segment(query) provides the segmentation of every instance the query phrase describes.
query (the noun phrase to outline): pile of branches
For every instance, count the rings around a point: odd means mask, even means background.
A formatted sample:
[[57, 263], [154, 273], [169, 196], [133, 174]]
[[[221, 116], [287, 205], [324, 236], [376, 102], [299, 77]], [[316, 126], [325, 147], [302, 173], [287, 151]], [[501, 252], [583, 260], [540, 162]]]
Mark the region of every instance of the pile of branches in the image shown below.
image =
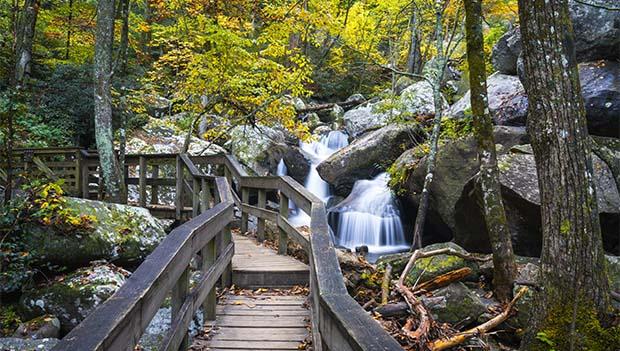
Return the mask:
[[365, 277], [357, 286], [347, 284], [351, 294], [365, 310], [371, 311], [375, 319], [407, 350], [439, 351], [458, 347], [472, 338], [485, 336], [513, 314], [515, 302], [524, 295], [527, 289], [521, 289], [510, 302], [504, 305], [499, 313], [487, 321], [475, 327], [461, 331], [447, 324], [434, 321], [428, 309], [420, 298], [425, 295], [432, 295], [433, 291], [464, 279], [472, 273], [471, 268], [465, 267], [442, 274], [420, 284], [421, 275], [414, 280], [413, 286], [406, 286], [407, 277], [419, 259], [441, 255], [453, 255], [465, 260], [483, 262], [491, 260], [490, 256], [475, 256], [448, 248], [425, 251], [415, 250], [397, 281], [392, 281], [392, 267], [388, 264], [382, 273], [362, 258], [352, 259], [352, 254], [338, 254], [346, 282], [353, 275]]

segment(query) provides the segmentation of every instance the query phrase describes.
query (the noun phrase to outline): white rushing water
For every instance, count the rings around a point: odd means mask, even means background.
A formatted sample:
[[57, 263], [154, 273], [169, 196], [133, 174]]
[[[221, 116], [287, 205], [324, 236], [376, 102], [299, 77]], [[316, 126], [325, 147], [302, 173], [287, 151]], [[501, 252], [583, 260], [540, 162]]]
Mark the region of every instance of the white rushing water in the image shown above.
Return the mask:
[[389, 177], [387, 173], [383, 173], [371, 180], [360, 180], [356, 181], [350, 195], [338, 205], [330, 210], [332, 216], [337, 213], [337, 232], [336, 236], [339, 245], [353, 249], [362, 245], [368, 246], [370, 253], [379, 254], [402, 251], [410, 248], [406, 241], [401, 221], [398, 203], [388, 186]]

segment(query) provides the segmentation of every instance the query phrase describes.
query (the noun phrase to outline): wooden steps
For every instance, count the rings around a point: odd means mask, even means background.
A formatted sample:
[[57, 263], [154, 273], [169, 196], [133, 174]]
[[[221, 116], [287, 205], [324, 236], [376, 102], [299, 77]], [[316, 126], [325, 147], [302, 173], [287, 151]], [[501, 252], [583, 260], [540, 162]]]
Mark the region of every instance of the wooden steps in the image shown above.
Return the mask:
[[233, 234], [233, 240], [235, 244], [235, 253], [232, 261], [233, 275], [233, 283], [238, 287], [251, 289], [262, 288], [287, 288], [296, 285], [307, 285], [309, 280], [309, 267], [305, 264], [289, 256], [279, 255], [273, 249], [260, 245], [250, 238], [237, 234]]
[[307, 296], [283, 296], [275, 295], [239, 296], [229, 294], [221, 297], [217, 307], [217, 320], [211, 322], [211, 332], [207, 338], [195, 340], [191, 350], [236, 350], [240, 351], [259, 350], [299, 350], [299, 346], [310, 339], [310, 333], [308, 327], [310, 323], [310, 313], [306, 305]]

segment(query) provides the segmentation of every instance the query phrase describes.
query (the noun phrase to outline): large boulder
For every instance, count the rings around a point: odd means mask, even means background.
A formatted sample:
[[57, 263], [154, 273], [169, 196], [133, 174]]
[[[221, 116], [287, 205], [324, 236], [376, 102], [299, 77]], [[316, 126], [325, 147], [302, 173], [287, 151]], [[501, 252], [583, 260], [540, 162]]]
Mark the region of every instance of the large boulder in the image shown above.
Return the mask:
[[[501, 155], [498, 159], [503, 202], [505, 206], [515, 252], [520, 255], [529, 256], [538, 256], [541, 250], [542, 240], [540, 210], [540, 199], [535, 160], [528, 147], [520, 147], [507, 154]], [[478, 252], [491, 252], [488, 235], [484, 221], [483, 210], [480, 205], [481, 194], [477, 175], [466, 184], [455, 207], [456, 213], [456, 229], [454, 241], [468, 250]], [[593, 154], [594, 181], [595, 182], [603, 236], [604, 246], [607, 251], [616, 252], [618, 245], [618, 230], [620, 222], [620, 196], [613, 176], [606, 163], [597, 156]]]
[[[404, 112], [413, 117], [430, 117], [435, 115], [434, 99], [433, 94], [433, 89], [430, 83], [425, 80], [422, 80], [409, 86], [403, 90], [400, 96], [400, 101], [404, 108]], [[442, 97], [442, 109], [448, 108], [447, 101]]]
[[382, 111], [382, 102], [368, 102], [346, 112], [343, 117], [344, 128], [349, 136], [353, 137], [357, 137], [367, 131], [383, 127], [388, 123], [390, 116], [389, 112]]
[[[499, 125], [518, 126], [525, 126], [527, 114], [528, 103], [523, 86], [518, 77], [499, 73], [495, 73], [488, 77], [487, 84], [489, 109], [493, 117], [495, 124]], [[470, 90], [465, 95], [450, 108], [447, 115], [456, 118], [463, 118], [471, 115], [471, 111]]]
[[[433, 319], [439, 322], [444, 323], [456, 324], [469, 321], [476, 320], [487, 312], [487, 308], [481, 299], [464, 284], [460, 282], [456, 282], [433, 292], [433, 303], [425, 304], [430, 306], [430, 311]], [[421, 302], [425, 302], [427, 298], [423, 297]]]
[[57, 279], [44, 288], [27, 292], [22, 296], [20, 302], [25, 316], [32, 317], [47, 314], [53, 314], [60, 320], [62, 333], [67, 333], [76, 326], [121, 287], [130, 273], [111, 264], [97, 264], [89, 267], [80, 269], [68, 275], [62, 279]]
[[[578, 62], [583, 62], [601, 59], [620, 59], [620, 22], [617, 11], [612, 11], [599, 7], [592, 6], [573, 0], [569, 0], [570, 11], [575, 37], [575, 49]], [[492, 52], [492, 61], [495, 68], [502, 73], [516, 75], [517, 61], [521, 51], [521, 36], [519, 27], [506, 33], [503, 37], [499, 39]], [[617, 6], [617, 0], [600, 0], [596, 2], [602, 5]]]
[[[146, 154], [169, 153], [179, 153], [183, 148], [186, 138], [187, 132], [180, 129], [172, 120], [164, 119], [149, 118], [147, 124], [143, 126], [129, 137], [127, 141], [126, 152], [129, 154]], [[225, 153], [224, 149], [217, 145], [192, 136], [189, 144], [188, 153], [195, 156], [209, 155]]]
[[93, 228], [73, 233], [67, 233], [53, 227], [31, 222], [25, 224], [23, 240], [25, 246], [30, 250], [37, 253], [43, 263], [48, 263], [68, 267], [79, 267], [92, 261], [101, 259], [112, 260], [121, 265], [134, 266], [143, 260], [159, 243], [166, 235], [163, 225], [157, 218], [153, 217], [147, 209], [129, 206], [75, 198], [67, 198], [66, 206], [82, 215], [94, 216], [95, 220]]
[[605, 136], [620, 138], [620, 62], [609, 60], [601, 60], [601, 61], [585, 63], [579, 65], [579, 74], [580, 78], [582, 95], [584, 100], [588, 122], [588, 130], [591, 134]]
[[52, 315], [43, 315], [21, 324], [19, 326], [12, 336], [25, 339], [59, 338], [61, 326], [59, 319]]
[[[244, 165], [257, 175], [266, 175], [270, 173], [275, 174], [275, 168], [273, 164], [277, 165], [282, 155], [282, 152], [270, 152], [269, 150], [274, 147], [279, 150], [283, 147], [299, 145], [299, 140], [295, 138], [286, 131], [279, 127], [257, 126], [256, 128], [249, 126], [236, 126], [229, 133], [229, 140], [225, 145], [237, 159], [240, 163]], [[300, 162], [303, 157], [298, 154], [294, 157]], [[293, 148], [291, 152], [296, 152]]]
[[371, 132], [355, 140], [349, 145], [336, 152], [316, 167], [320, 176], [328, 183], [335, 186], [336, 194], [344, 197], [350, 192], [355, 181], [359, 179], [368, 179], [382, 172], [394, 162], [403, 151], [414, 146], [415, 142], [412, 136], [419, 140], [423, 140], [421, 129], [407, 124], [393, 124]]
[[[479, 166], [477, 158], [477, 146], [474, 136], [468, 137], [447, 142], [439, 148], [436, 160], [436, 167], [430, 189], [429, 204], [429, 210], [427, 222], [435, 228], [444, 228], [449, 232], [440, 234], [445, 237], [451, 237], [456, 228], [455, 213], [455, 205], [458, 200], [467, 181], [478, 172]], [[423, 157], [413, 169], [402, 177], [406, 180], [402, 186], [405, 190], [407, 199], [413, 204], [412, 208], [417, 208], [419, 203], [419, 196], [422, 192], [426, 171], [427, 158]], [[497, 147], [498, 154], [506, 153], [512, 146], [527, 143], [528, 139], [525, 128], [519, 127], [498, 126], [494, 127], [494, 136]], [[428, 234], [434, 236], [438, 234], [433, 232]]]
[[260, 163], [260, 165], [268, 169], [271, 174], [277, 174], [278, 163], [282, 160], [286, 166], [287, 174], [301, 184], [303, 184], [307, 175], [310, 170], [310, 162], [299, 147], [280, 143], [274, 143], [265, 152], [265, 157]]

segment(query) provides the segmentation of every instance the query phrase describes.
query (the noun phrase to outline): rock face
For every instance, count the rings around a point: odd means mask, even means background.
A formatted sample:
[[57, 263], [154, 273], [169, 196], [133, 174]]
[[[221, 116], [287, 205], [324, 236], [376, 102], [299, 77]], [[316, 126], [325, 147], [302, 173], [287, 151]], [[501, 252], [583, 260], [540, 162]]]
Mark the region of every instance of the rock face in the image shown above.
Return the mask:
[[[433, 92], [432, 86], [425, 80], [414, 83], [403, 90], [400, 96], [400, 101], [406, 113], [414, 117], [430, 117], [435, 115]], [[443, 109], [448, 108], [448, 104], [442, 96], [442, 101]]]
[[52, 264], [69, 267], [80, 267], [92, 261], [101, 259], [114, 260], [118, 264], [132, 266], [142, 261], [158, 244], [167, 235], [159, 220], [152, 216], [147, 209], [76, 198], [67, 198], [67, 205], [81, 214], [94, 216], [96, 220], [93, 230], [86, 233], [70, 233], [56, 232], [52, 227], [35, 224], [30, 224], [24, 230], [29, 234], [24, 236], [26, 246], [41, 255], [41, 259]]
[[[487, 79], [488, 93], [489, 109], [492, 114], [495, 124], [499, 125], [518, 126], [524, 126], [526, 122], [528, 103], [524, 88], [518, 77], [499, 73], [495, 73]], [[470, 92], [469, 91], [449, 109], [448, 115], [457, 118], [463, 118], [471, 114]]]
[[369, 102], [359, 106], [346, 112], [343, 117], [344, 128], [349, 136], [353, 137], [357, 137], [367, 131], [385, 126], [389, 119], [389, 113], [384, 113], [379, 111], [381, 108], [380, 103], [374, 103]]
[[[436, 167], [432, 184], [430, 188], [430, 202], [428, 224], [431, 229], [448, 231], [444, 232], [431, 232], [432, 236], [439, 236], [451, 238], [456, 229], [455, 212], [455, 205], [458, 200], [467, 181], [478, 172], [477, 149], [476, 142], [472, 136], [447, 143], [440, 148], [437, 154]], [[500, 155], [507, 152], [512, 146], [527, 143], [528, 138], [524, 128], [517, 127], [495, 126], [494, 131], [495, 143], [501, 145], [497, 148]], [[416, 167], [409, 173], [403, 186], [406, 191], [408, 200], [412, 203], [412, 208], [417, 208], [426, 173], [426, 157], [419, 161]], [[428, 242], [424, 237], [422, 242]], [[413, 213], [409, 216], [416, 217]]]
[[66, 333], [76, 326], [100, 305], [117, 291], [123, 284], [130, 273], [112, 265], [103, 264], [80, 269], [67, 276], [63, 280], [54, 282], [45, 288], [35, 291], [28, 292], [23, 295], [20, 302], [24, 310], [24, 314], [28, 316], [34, 316], [46, 314], [53, 314], [60, 320], [62, 333]]
[[434, 320], [444, 323], [456, 324], [465, 321], [469, 318], [476, 320], [483, 314], [487, 312], [487, 308], [478, 296], [468, 288], [462, 282], [456, 282], [433, 292], [434, 303], [430, 304], [425, 304], [431, 306], [430, 311]]
[[[574, 0], [568, 0], [575, 37], [575, 48], [578, 62], [583, 62], [601, 59], [615, 59], [620, 58], [620, 22], [617, 11], [612, 11], [580, 3]], [[517, 60], [521, 50], [521, 37], [520, 32], [517, 28], [508, 32], [501, 38], [493, 49], [492, 60], [494, 67], [502, 73], [516, 75]], [[601, 0], [596, 3], [613, 7], [617, 5], [617, 0]]]
[[[538, 256], [541, 250], [542, 240], [540, 212], [540, 198], [535, 161], [533, 156], [525, 146], [499, 157], [498, 162], [500, 170], [500, 181], [502, 188], [502, 196], [511, 233], [515, 253], [526, 256]], [[478, 252], [491, 252], [482, 209], [479, 205], [480, 192], [476, 177], [473, 177], [464, 188], [461, 197], [456, 204], [456, 230], [454, 241], [468, 250]], [[615, 252], [618, 246], [618, 230], [620, 223], [620, 197], [612, 174], [607, 165], [598, 156], [593, 155], [594, 178], [596, 186], [604, 245], [606, 251]]]
[[588, 122], [588, 130], [591, 134], [605, 136], [620, 138], [620, 63], [617, 61], [603, 60], [601, 61], [579, 64], [579, 73], [582, 91]]
[[33, 340], [17, 338], [0, 338], [0, 350], [5, 351], [50, 351], [59, 341], [59, 339], [48, 338], [44, 339], [35, 339]]
[[31, 339], [58, 338], [60, 337], [60, 331], [61, 325], [59, 319], [52, 315], [44, 315], [19, 325], [13, 336], [18, 338]]
[[278, 143], [268, 148], [265, 152], [266, 156], [260, 164], [269, 170], [270, 174], [276, 174], [279, 161], [283, 160], [287, 168], [287, 175], [292, 177], [302, 185], [310, 169], [310, 164], [299, 147]]
[[319, 174], [325, 181], [334, 186], [337, 195], [345, 196], [350, 192], [355, 181], [359, 179], [368, 179], [382, 172], [405, 150], [415, 145], [411, 135], [417, 135], [417, 140], [422, 140], [421, 131], [415, 127], [403, 124], [393, 124], [368, 133], [333, 154], [327, 159], [318, 165], [317, 170]]
[[[127, 154], [136, 153], [152, 154], [155, 153], [177, 153], [181, 151], [185, 142], [187, 132], [181, 130], [170, 120], [166, 120], [153, 118], [149, 118], [149, 122], [127, 140]], [[188, 152], [189, 154], [194, 156], [220, 154], [226, 151], [219, 146], [192, 136]]]

